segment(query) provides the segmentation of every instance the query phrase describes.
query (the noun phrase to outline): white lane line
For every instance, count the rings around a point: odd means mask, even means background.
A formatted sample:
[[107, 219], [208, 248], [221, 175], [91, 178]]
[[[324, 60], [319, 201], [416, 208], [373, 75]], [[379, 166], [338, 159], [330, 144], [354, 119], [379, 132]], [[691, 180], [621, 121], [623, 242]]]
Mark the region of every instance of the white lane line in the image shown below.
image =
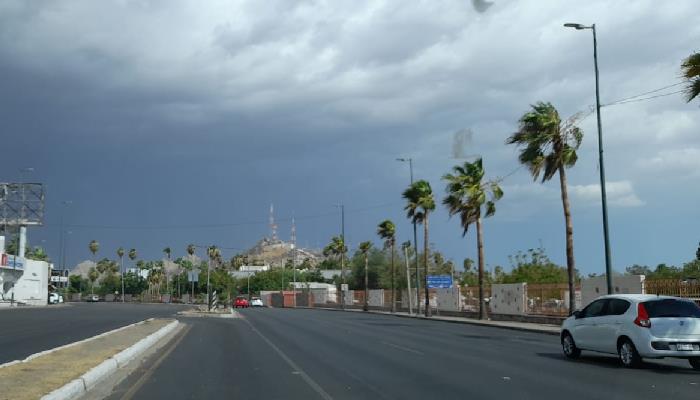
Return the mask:
[[267, 343], [293, 370], [299, 374], [302, 378], [319, 396], [325, 400], [333, 400], [333, 397], [331, 396], [293, 361], [273, 343], [250, 323], [247, 318], [240, 318], [249, 325], [251, 329]]
[[391, 343], [390, 342], [382, 341], [381, 343], [398, 349], [416, 354], [420, 355], [424, 355], [425, 354], [419, 351], [406, 347]]

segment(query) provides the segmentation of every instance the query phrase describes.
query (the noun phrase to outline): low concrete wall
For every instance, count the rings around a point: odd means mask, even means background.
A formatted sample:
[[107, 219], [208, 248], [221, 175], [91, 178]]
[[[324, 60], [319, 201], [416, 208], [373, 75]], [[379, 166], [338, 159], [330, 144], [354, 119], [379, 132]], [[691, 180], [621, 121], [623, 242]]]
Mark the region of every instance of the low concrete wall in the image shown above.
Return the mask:
[[[645, 289], [644, 283], [645, 279], [645, 275], [615, 275], [613, 278], [613, 290], [615, 294], [645, 294]], [[581, 281], [581, 306], [584, 307], [600, 296], [607, 294], [607, 285], [605, 275], [591, 278]]]
[[496, 314], [521, 315], [526, 314], [527, 296], [527, 285], [524, 283], [514, 283], [512, 284], [493, 284], [491, 288], [491, 299], [489, 303], [489, 307], [492, 312]]
[[462, 297], [460, 291], [458, 287], [453, 287], [451, 288], [441, 288], [435, 289], [435, 305], [438, 310], [443, 311], [460, 311], [462, 308]]
[[368, 301], [369, 306], [376, 307], [383, 307], [385, 306], [384, 301], [384, 290], [382, 289], [377, 289], [373, 290], [369, 290]]

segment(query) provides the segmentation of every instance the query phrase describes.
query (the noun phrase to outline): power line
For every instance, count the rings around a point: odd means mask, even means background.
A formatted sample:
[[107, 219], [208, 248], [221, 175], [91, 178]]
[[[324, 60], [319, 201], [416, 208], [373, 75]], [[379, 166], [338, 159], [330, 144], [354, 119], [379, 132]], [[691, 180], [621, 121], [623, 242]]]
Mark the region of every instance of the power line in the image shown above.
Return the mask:
[[673, 87], [687, 83], [685, 82], [679, 82], [677, 83], [671, 84], [663, 87], [642, 93], [632, 96], [631, 96], [621, 99], [602, 105], [603, 106], [607, 106], [626, 102], [629, 100], [654, 93]]
[[681, 93], [685, 91], [686, 90], [678, 90], [680, 91], [676, 91], [668, 93], [660, 94], [643, 98], [631, 99], [614, 103], [608, 104], [605, 106], [616, 105], [625, 104], [629, 103], [645, 101], [653, 99], [672, 95]]
[[[257, 225], [267, 225], [269, 221], [258, 220], [260, 221], [246, 221], [215, 224], [188, 224], [166, 225], [117, 225], [95, 224], [64, 224], [64, 227], [71, 228], [94, 229], [131, 230], [156, 230], [179, 229], [201, 229], [224, 228]], [[365, 212], [370, 210], [384, 208], [397, 205], [403, 203], [394, 202], [346, 210], [346, 213], [352, 214]], [[305, 220], [316, 219], [325, 217], [336, 216], [338, 212], [329, 212], [325, 213], [313, 214], [294, 218], [297, 220]], [[291, 221], [292, 217], [278, 219], [278, 221]], [[45, 224], [45, 226], [55, 226], [52, 224]]]

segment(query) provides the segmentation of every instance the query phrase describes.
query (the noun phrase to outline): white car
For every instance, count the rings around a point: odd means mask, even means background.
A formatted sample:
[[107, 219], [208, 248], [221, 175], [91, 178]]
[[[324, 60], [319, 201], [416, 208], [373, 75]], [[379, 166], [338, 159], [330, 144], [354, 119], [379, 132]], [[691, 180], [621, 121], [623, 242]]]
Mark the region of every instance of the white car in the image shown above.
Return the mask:
[[667, 357], [688, 359], [693, 369], [700, 370], [700, 307], [691, 300], [667, 296], [645, 295], [608, 295], [595, 300], [582, 310], [576, 312], [563, 322], [561, 330], [561, 343], [564, 354], [570, 358], [577, 358], [583, 350], [614, 354], [618, 355], [624, 367], [635, 367], [640, 365], [643, 358], [662, 358]]
[[57, 304], [62, 303], [64, 302], [63, 297], [63, 296], [58, 293], [54, 292], [50, 293], [49, 292], [48, 303], [51, 304]]
[[256, 297], [252, 298], [250, 303], [251, 307], [263, 307], [264, 305], [261, 299]]

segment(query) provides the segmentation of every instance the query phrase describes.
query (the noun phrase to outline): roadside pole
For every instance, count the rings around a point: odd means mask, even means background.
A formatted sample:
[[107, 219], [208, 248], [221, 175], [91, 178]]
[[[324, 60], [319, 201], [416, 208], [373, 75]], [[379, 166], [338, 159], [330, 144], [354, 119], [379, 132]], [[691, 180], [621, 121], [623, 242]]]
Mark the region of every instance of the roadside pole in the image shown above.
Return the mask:
[[122, 295], [122, 303], [126, 302], [125, 301], [124, 299], [125, 295], [125, 285], [124, 280], [123, 261], [123, 253], [120, 257], [120, 273], [121, 277]]
[[404, 247], [405, 259], [406, 267], [407, 289], [408, 304], [409, 310], [409, 315], [413, 314], [412, 307], [411, 284], [410, 277], [409, 263], [408, 254], [408, 249], [405, 245]]

